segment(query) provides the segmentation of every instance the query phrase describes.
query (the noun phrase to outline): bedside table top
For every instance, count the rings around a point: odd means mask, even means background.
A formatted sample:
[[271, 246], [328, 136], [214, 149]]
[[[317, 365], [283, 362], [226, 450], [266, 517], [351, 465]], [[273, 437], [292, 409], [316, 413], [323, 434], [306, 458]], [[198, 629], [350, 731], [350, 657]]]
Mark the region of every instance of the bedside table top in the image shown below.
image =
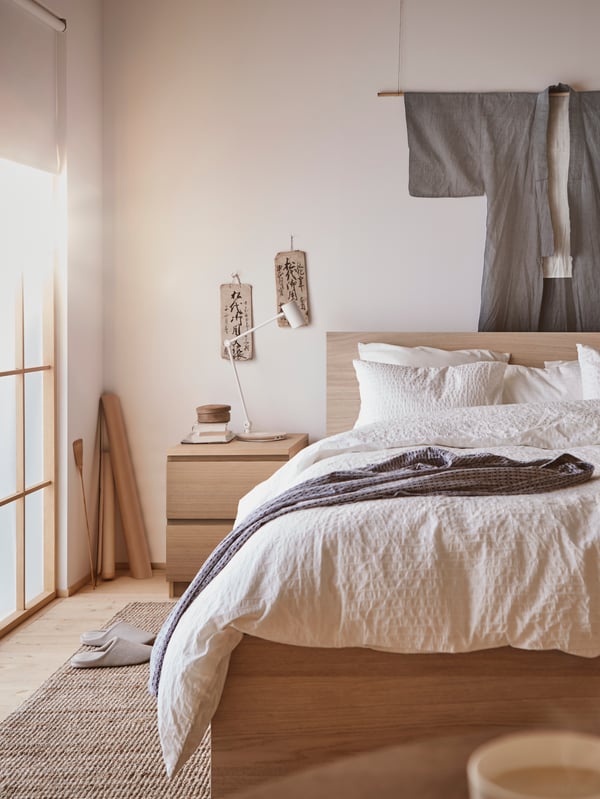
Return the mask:
[[227, 443], [207, 444], [180, 444], [167, 449], [167, 460], [193, 460], [198, 459], [221, 460], [276, 460], [287, 461], [308, 444], [308, 435], [304, 433], [288, 433], [285, 438], [276, 441], [258, 442], [243, 441], [236, 438]]

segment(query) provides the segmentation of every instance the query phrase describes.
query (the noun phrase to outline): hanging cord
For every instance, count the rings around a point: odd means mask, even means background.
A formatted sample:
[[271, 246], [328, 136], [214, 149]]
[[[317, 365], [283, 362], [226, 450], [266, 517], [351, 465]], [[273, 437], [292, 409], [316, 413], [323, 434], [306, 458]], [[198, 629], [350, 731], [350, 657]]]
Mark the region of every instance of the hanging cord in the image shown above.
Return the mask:
[[401, 78], [401, 70], [402, 54], [403, 50], [402, 45], [402, 26], [403, 8], [404, 0], [399, 0], [398, 32], [398, 54], [397, 77], [397, 90], [400, 94]]
[[377, 97], [388, 97], [403, 96], [404, 92], [400, 89], [401, 83], [401, 79], [403, 56], [403, 16], [404, 0], [398, 0], [398, 36], [397, 40], [398, 48], [397, 75], [397, 89], [393, 91], [385, 90], [377, 92]]

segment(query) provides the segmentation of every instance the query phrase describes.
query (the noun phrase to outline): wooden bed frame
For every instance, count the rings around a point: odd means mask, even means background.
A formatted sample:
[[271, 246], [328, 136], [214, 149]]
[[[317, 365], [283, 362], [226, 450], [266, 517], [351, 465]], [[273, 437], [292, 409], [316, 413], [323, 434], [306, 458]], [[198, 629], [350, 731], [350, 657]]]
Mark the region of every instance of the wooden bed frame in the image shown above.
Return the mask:
[[[436, 736], [497, 732], [516, 727], [567, 727], [600, 732], [600, 662], [553, 651], [525, 651], [508, 647], [460, 654], [389, 654], [366, 649], [314, 649], [278, 644], [246, 636], [233, 653], [223, 695], [211, 727], [212, 747], [212, 799], [218, 798], [278, 776], [344, 756], [394, 744]], [[360, 333], [328, 333], [327, 338], [327, 393], [328, 435], [350, 428], [357, 417], [359, 398], [352, 362], [357, 356], [357, 342], [385, 342], [410, 346], [425, 345], [447, 349], [479, 347], [511, 352], [511, 362], [541, 366], [545, 360], [576, 359], [576, 341], [600, 348], [600, 333]]]

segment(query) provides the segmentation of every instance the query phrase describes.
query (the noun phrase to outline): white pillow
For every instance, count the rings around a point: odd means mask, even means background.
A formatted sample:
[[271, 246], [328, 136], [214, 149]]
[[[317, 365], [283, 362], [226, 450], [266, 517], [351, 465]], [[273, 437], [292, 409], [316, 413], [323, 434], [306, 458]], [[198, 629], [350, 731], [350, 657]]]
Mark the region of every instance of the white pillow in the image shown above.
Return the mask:
[[503, 403], [528, 403], [570, 400], [582, 400], [581, 374], [578, 360], [561, 362], [545, 368], [530, 367], [514, 364], [507, 365], [504, 375]]
[[583, 399], [600, 399], [600, 352], [588, 345], [577, 343], [578, 359], [581, 371], [582, 391], [582, 395]]
[[355, 427], [379, 421], [388, 421], [413, 413], [419, 413], [448, 408], [495, 404], [501, 401], [505, 363], [496, 361], [479, 362], [438, 368], [430, 367], [409, 367], [359, 360], [353, 361], [359, 385], [361, 405]]
[[358, 349], [360, 360], [384, 363], [390, 363], [405, 366], [428, 367], [439, 367], [484, 361], [500, 361], [507, 362], [511, 354], [484, 349], [447, 350], [424, 346], [409, 347], [382, 343], [358, 343]]

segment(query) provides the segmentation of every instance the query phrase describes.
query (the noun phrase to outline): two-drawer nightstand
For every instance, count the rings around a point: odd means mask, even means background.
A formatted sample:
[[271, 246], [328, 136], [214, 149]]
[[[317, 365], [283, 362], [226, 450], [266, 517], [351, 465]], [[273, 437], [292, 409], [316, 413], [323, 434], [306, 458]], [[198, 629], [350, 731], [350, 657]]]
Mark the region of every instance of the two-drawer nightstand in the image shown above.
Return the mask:
[[269, 442], [248, 442], [237, 440], [222, 444], [180, 444], [167, 451], [167, 519], [166, 576], [171, 597], [180, 596], [214, 548], [232, 528], [240, 498], [256, 485], [270, 476], [282, 465], [308, 444], [308, 436], [304, 434], [289, 434], [285, 439]]

